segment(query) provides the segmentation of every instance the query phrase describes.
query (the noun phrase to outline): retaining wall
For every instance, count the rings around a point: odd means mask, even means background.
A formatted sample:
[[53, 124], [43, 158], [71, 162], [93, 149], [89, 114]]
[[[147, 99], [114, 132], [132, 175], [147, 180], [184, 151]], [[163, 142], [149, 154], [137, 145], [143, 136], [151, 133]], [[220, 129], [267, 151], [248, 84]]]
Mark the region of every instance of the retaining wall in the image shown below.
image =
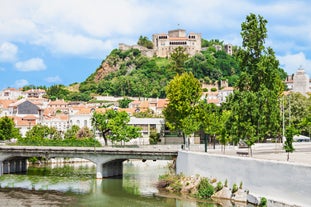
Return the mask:
[[306, 165], [294, 164], [285, 162], [275, 161], [261, 160], [248, 157], [237, 157], [222, 155], [217, 155], [197, 152], [183, 151], [179, 151], [177, 159], [176, 168], [176, 173], [182, 173], [187, 176], [199, 175], [210, 178], [215, 178], [223, 183], [227, 179], [229, 187], [235, 183], [239, 186], [240, 182], [243, 182], [243, 189], [248, 189], [251, 194], [289, 204], [294, 204], [300, 206], [311, 206], [311, 165]]

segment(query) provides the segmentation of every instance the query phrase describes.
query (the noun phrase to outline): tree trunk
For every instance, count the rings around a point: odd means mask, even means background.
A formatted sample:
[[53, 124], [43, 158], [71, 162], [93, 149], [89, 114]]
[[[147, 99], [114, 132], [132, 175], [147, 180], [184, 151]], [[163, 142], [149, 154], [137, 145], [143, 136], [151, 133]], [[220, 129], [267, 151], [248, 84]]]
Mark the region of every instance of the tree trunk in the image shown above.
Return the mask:
[[103, 132], [103, 137], [105, 144], [105, 146], [108, 146], [107, 138], [106, 137], [104, 133]]

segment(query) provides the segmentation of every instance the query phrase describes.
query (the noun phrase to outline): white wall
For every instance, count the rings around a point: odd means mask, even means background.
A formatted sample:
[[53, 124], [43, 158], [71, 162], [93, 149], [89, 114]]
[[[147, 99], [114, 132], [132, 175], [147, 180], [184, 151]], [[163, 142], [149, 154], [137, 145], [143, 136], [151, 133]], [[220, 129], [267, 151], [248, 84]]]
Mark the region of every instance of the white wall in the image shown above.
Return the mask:
[[217, 180], [224, 182], [227, 178], [228, 182], [228, 186], [232, 186], [235, 182], [238, 186], [242, 180], [243, 183], [243, 189], [248, 189], [251, 194], [283, 202], [290, 204], [294, 204], [302, 206], [311, 206], [311, 166], [307, 165], [289, 164], [291, 163], [255, 159], [247, 157], [236, 157], [221, 155], [215, 155], [203, 153], [183, 151], [179, 151], [177, 160], [176, 173], [182, 173], [187, 176], [196, 175], [198, 174], [205, 177], [212, 178], [217, 178]]

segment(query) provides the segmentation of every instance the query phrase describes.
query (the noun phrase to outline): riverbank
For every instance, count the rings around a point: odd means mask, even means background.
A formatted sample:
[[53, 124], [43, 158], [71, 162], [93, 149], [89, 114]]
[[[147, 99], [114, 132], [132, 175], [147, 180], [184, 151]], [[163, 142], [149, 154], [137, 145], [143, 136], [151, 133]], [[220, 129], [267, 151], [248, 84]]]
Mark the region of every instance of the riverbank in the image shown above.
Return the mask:
[[23, 189], [15, 188], [14, 189], [10, 188], [0, 188], [0, 194], [1, 206], [12, 207], [48, 207], [59, 207], [72, 205], [76, 200], [73, 196], [68, 196], [64, 193], [56, 191], [40, 191]]

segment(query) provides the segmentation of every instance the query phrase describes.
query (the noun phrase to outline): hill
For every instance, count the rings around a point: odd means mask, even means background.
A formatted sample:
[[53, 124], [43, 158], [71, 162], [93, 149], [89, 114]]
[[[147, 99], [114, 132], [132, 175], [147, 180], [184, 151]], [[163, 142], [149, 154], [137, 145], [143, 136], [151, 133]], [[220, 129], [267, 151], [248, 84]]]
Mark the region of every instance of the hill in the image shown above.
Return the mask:
[[[89, 76], [85, 81], [80, 84], [79, 91], [83, 93], [104, 95], [123, 96], [150, 97], [165, 97], [165, 87], [170, 80], [177, 74], [172, 68], [172, 60], [169, 58], [164, 58], [154, 57], [150, 58], [143, 56], [138, 49], [131, 49], [124, 51], [118, 49], [114, 49], [101, 64], [94, 73]], [[205, 46], [202, 52], [194, 56], [187, 59], [184, 63], [185, 71], [190, 71], [203, 83], [210, 83], [226, 79], [232, 87], [239, 74], [239, 68], [234, 53], [232, 56], [227, 54], [221, 50], [216, 51], [215, 45], [223, 46], [222, 42], [213, 40], [209, 41], [206, 40], [202, 41], [202, 46]]]

